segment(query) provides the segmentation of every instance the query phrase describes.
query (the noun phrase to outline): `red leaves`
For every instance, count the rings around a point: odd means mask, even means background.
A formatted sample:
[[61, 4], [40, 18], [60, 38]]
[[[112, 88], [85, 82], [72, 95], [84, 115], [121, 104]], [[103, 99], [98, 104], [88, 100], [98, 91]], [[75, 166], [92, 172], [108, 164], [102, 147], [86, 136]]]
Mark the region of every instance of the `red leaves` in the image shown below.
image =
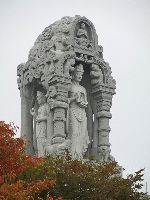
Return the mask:
[[26, 171], [27, 169], [34, 168], [39, 166], [43, 163], [43, 159], [35, 156], [28, 156], [24, 154], [24, 142], [22, 139], [18, 138], [14, 138], [15, 135], [18, 128], [13, 125], [15, 124], [7, 124], [3, 122], [0, 122], [0, 200], [2, 199], [13, 200], [29, 200], [34, 199], [35, 193], [40, 193], [44, 190], [51, 188], [55, 185], [55, 181], [47, 179], [28, 182], [28, 181], [19, 180], [17, 181], [16, 179], [17, 175], [21, 173]]
[[3, 122], [0, 122], [0, 183], [5, 182], [5, 183], [10, 182], [12, 182], [16, 175], [26, 170], [31, 167], [35, 167], [41, 164], [42, 162], [42, 158], [38, 158], [34, 156], [28, 156], [24, 155], [24, 141], [20, 138], [14, 138], [15, 135], [18, 128], [19, 127], [14, 126], [14, 124], [7, 124]]

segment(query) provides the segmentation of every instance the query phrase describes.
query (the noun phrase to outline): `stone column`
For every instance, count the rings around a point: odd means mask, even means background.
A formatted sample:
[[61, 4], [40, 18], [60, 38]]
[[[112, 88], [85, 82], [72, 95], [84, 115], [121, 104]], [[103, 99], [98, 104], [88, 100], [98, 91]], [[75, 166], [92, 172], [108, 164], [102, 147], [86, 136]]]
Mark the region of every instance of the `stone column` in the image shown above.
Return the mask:
[[63, 143], [65, 140], [67, 136], [67, 118], [68, 102], [67, 104], [68, 92], [69, 85], [71, 82], [70, 77], [65, 77], [62, 75], [56, 75], [50, 80], [49, 85], [52, 86], [52, 85], [56, 88], [57, 92], [54, 102], [53, 111], [53, 131], [52, 144]]
[[97, 103], [96, 108], [97, 127], [97, 136], [98, 134], [97, 140], [98, 138], [97, 145], [97, 158], [100, 160], [104, 161], [108, 161], [108, 160], [110, 156], [110, 148], [109, 135], [110, 131], [109, 120], [110, 120], [112, 116], [110, 112], [110, 110], [112, 103], [112, 97], [114, 93], [114, 92], [113, 88], [112, 90], [106, 86], [102, 85], [104, 86], [99, 87], [99, 92], [98, 90], [95, 94], [95, 99]]
[[54, 132], [52, 140], [52, 144], [63, 143], [65, 141], [66, 137], [66, 110], [68, 106], [68, 104], [64, 102], [58, 101], [56, 101], [54, 107], [54, 112], [53, 127], [54, 127], [53, 130]]
[[33, 145], [33, 118], [31, 114], [30, 113], [31, 106], [32, 102], [31, 95], [31, 88], [27, 86], [25, 86], [21, 89], [20, 94], [21, 92], [21, 137], [25, 140], [26, 144], [25, 150], [26, 152], [26, 154], [34, 154]]
[[102, 146], [105, 146], [109, 148], [110, 147], [109, 138], [109, 133], [111, 129], [110, 128], [109, 124], [109, 120], [111, 117], [111, 113], [107, 111], [102, 111], [97, 113], [98, 123], [98, 131], [97, 129], [98, 135], [98, 153], [100, 153], [100, 150]]

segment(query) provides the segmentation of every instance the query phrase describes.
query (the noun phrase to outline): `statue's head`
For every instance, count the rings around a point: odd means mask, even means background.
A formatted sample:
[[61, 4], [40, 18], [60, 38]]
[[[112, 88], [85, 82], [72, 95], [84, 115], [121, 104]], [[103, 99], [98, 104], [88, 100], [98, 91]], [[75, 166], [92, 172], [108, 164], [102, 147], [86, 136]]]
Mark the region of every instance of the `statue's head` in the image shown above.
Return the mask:
[[72, 67], [75, 63], [75, 59], [74, 58], [70, 58], [70, 63]]
[[50, 94], [47, 94], [47, 97], [49, 95], [50, 99], [51, 98], [54, 98], [56, 96], [57, 92], [56, 87], [54, 86], [50, 86], [48, 90], [48, 93]]
[[81, 29], [85, 29], [85, 23], [81, 23], [81, 27], [80, 25]]
[[36, 95], [39, 106], [40, 105], [46, 102], [46, 98], [44, 94], [45, 93], [40, 92], [42, 91], [37, 91], [37, 97]]
[[73, 80], [77, 82], [80, 82], [82, 80], [82, 76], [84, 71], [83, 69], [83, 65], [81, 64], [77, 65], [76, 64], [73, 74]]

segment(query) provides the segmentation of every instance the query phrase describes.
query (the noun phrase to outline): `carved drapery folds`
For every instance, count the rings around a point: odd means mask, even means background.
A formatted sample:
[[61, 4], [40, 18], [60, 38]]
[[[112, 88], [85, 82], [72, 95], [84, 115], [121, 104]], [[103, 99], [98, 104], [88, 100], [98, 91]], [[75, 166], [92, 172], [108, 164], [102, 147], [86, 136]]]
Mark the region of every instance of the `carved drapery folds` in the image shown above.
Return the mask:
[[[44, 148], [45, 153], [60, 153], [66, 149], [70, 150], [72, 143], [70, 139], [70, 134], [68, 127], [70, 122], [69, 115], [70, 106], [68, 94], [73, 81], [73, 73], [76, 66], [82, 65], [84, 70], [83, 76], [81, 82], [81, 87], [86, 88], [88, 104], [86, 110], [87, 122], [88, 124], [87, 129], [90, 141], [89, 142], [88, 149], [85, 156], [88, 157], [93, 157], [104, 161], [108, 161], [113, 159], [110, 154], [109, 131], [110, 133], [109, 120], [111, 117], [110, 110], [112, 103], [112, 98], [115, 93], [115, 81], [111, 75], [111, 69], [108, 63], [103, 60], [103, 50], [102, 46], [98, 45], [98, 38], [93, 24], [87, 19], [84, 17], [76, 16], [74, 17], [65, 17], [46, 28], [43, 32], [37, 39], [32, 49], [30, 50], [27, 62], [19, 65], [17, 69], [18, 80], [17, 80], [20, 91], [22, 104], [21, 103], [22, 115], [22, 136], [30, 139], [30, 150], [28, 149], [27, 153], [33, 153], [32, 148], [36, 152], [33, 144], [37, 142], [35, 135], [37, 134], [36, 125], [36, 121], [33, 116], [28, 117], [31, 109], [34, 109], [38, 114], [39, 106], [36, 95], [37, 91], [41, 91], [45, 96], [47, 105], [49, 106], [49, 112], [47, 116], [47, 124]], [[30, 131], [24, 126], [30, 123]]]

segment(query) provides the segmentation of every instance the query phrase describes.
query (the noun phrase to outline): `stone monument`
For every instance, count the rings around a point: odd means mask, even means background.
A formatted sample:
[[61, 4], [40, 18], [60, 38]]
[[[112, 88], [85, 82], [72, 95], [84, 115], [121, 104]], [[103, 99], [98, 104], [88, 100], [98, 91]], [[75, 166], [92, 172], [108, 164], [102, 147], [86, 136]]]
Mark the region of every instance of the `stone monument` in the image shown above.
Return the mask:
[[33, 47], [29, 52], [28, 61], [19, 65], [17, 69], [17, 80], [21, 98], [21, 136], [26, 140], [26, 154], [35, 154], [42, 157], [46, 154], [63, 153], [66, 149], [70, 152], [73, 158], [81, 159], [84, 158], [91, 158], [103, 161], [115, 160], [110, 154], [110, 147], [109, 136], [110, 130], [109, 121], [112, 117], [110, 111], [112, 103], [112, 98], [115, 93], [116, 83], [111, 74], [111, 69], [108, 63], [103, 59], [103, 50], [102, 46], [98, 45], [98, 38], [94, 26], [91, 21], [84, 17], [78, 15], [74, 17], [64, 17], [60, 20], [47, 27], [37, 39]]

